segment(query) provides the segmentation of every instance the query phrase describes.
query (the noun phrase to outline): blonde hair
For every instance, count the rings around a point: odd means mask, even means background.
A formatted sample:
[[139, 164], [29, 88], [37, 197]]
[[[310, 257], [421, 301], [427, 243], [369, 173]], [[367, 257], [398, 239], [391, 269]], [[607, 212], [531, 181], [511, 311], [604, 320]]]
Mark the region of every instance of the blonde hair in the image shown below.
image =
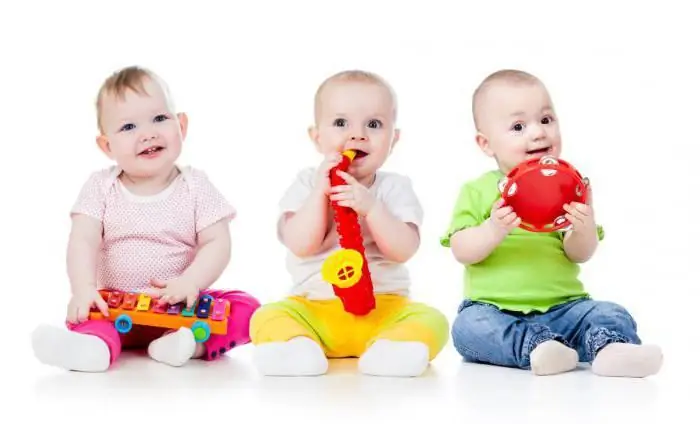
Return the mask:
[[98, 91], [97, 98], [95, 103], [97, 116], [97, 124], [100, 131], [103, 131], [101, 115], [102, 113], [102, 101], [106, 95], [113, 96], [121, 100], [125, 99], [126, 92], [131, 91], [143, 95], [147, 94], [144, 84], [149, 81], [153, 81], [159, 83], [166, 94], [167, 98], [170, 99], [166, 85], [159, 76], [150, 70], [139, 66], [129, 66], [116, 71], [109, 76], [102, 84]]
[[478, 111], [483, 100], [484, 94], [487, 90], [487, 88], [495, 83], [526, 84], [541, 84], [541, 81], [533, 75], [525, 71], [513, 69], [503, 69], [492, 73], [485, 78], [475, 90], [472, 96], [472, 113], [474, 125], [478, 130]]
[[323, 81], [317, 89], [314, 98], [314, 116], [318, 122], [318, 116], [321, 105], [321, 99], [324, 89], [330, 84], [338, 82], [358, 82], [378, 85], [386, 89], [390, 94], [392, 101], [392, 119], [396, 120], [397, 114], [397, 101], [395, 92], [389, 83], [383, 78], [377, 74], [367, 71], [354, 69], [342, 71], [332, 75]]

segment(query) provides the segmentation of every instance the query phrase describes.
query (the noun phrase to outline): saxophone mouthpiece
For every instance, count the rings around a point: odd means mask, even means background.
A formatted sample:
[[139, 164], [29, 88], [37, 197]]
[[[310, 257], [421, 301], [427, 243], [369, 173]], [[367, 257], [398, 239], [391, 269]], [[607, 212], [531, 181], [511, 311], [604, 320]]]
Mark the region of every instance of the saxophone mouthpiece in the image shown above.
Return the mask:
[[354, 150], [347, 150], [343, 152], [343, 155], [347, 157], [352, 161], [356, 156], [357, 152]]

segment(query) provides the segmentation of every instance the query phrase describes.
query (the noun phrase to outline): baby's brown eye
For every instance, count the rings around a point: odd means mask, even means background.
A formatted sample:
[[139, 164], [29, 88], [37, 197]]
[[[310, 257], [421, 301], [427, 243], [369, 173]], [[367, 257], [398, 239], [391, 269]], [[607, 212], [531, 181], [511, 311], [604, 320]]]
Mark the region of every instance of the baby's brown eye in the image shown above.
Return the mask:
[[374, 129], [376, 129], [381, 128], [382, 124], [381, 121], [375, 119], [368, 121], [368, 127]]
[[519, 132], [523, 130], [523, 125], [519, 123], [513, 126], [513, 130], [517, 131]]
[[342, 118], [338, 118], [333, 121], [333, 126], [339, 127], [343, 127], [346, 126], [346, 120]]
[[541, 123], [546, 125], [547, 124], [551, 123], [551, 118], [548, 117], [544, 117], [541, 121]]

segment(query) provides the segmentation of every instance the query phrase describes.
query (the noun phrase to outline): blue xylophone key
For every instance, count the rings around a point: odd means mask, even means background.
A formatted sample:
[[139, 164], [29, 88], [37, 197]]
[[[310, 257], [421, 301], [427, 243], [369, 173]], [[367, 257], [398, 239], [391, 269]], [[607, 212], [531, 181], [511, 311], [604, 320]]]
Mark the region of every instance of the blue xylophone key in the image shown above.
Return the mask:
[[196, 310], [197, 317], [204, 319], [208, 317], [213, 301], [213, 297], [209, 295], [205, 295], [200, 298], [197, 307], [197, 312]]

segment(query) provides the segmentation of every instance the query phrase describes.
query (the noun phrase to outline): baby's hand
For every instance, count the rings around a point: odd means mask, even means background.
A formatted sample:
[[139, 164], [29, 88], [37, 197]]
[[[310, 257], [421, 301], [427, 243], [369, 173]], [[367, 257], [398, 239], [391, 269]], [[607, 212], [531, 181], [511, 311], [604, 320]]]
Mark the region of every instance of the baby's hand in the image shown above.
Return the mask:
[[492, 207], [491, 214], [489, 220], [493, 227], [501, 235], [506, 235], [519, 226], [521, 222], [521, 218], [518, 217], [510, 206], [503, 207], [504, 203], [504, 199], [500, 198]]
[[341, 154], [336, 152], [331, 154], [327, 155], [319, 166], [317, 172], [315, 185], [316, 189], [320, 190], [326, 195], [330, 195], [330, 170], [341, 162], [342, 158]]
[[366, 216], [376, 203], [376, 198], [370, 193], [369, 189], [357, 181], [356, 179], [346, 172], [338, 171], [338, 175], [342, 177], [347, 183], [347, 185], [339, 185], [331, 189], [332, 193], [329, 200], [336, 202], [339, 206], [350, 207], [360, 216]]
[[149, 295], [158, 300], [159, 305], [168, 304], [172, 305], [181, 302], [186, 302], [188, 308], [191, 308], [195, 303], [199, 295], [199, 291], [197, 287], [189, 281], [181, 278], [176, 278], [166, 281], [152, 279], [150, 283], [156, 288], [148, 290]]
[[73, 294], [67, 308], [67, 315], [66, 319], [69, 323], [76, 324], [86, 321], [93, 306], [97, 307], [105, 317], [109, 317], [109, 312], [108, 305], [97, 290], [93, 288], [89, 288], [77, 292]]

